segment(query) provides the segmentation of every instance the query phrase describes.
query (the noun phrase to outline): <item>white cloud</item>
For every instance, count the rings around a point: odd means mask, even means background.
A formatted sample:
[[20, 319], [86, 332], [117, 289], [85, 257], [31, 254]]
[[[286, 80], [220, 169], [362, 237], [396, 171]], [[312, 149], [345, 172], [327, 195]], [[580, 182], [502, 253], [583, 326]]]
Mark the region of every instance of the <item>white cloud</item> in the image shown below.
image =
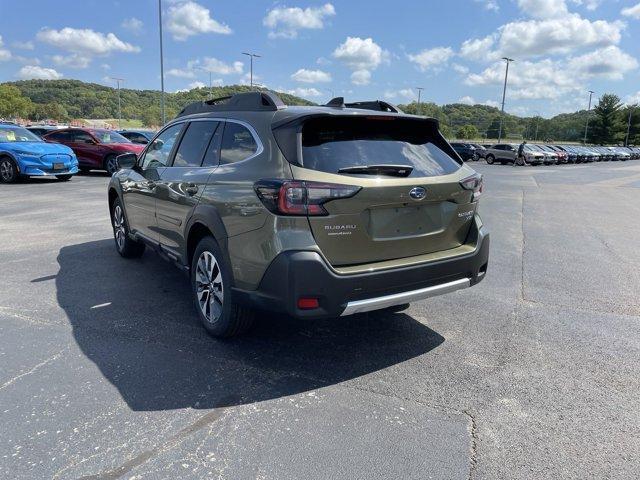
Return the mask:
[[132, 53], [139, 52], [140, 48], [129, 43], [122, 41], [114, 33], [109, 33], [105, 34], [88, 29], [78, 29], [66, 27], [60, 30], [56, 30], [46, 28], [39, 31], [35, 37], [40, 41], [49, 44], [70, 52], [82, 54], [86, 56], [101, 56], [116, 52], [121, 52]]
[[482, 3], [484, 6], [485, 10], [495, 11], [495, 12], [499, 11], [499, 6], [497, 0], [474, 0], [478, 3]]
[[238, 74], [242, 74], [244, 65], [242, 61], [236, 61], [231, 64], [228, 64], [222, 61], [212, 57], [204, 57], [201, 63], [197, 61], [195, 63], [189, 62], [191, 68], [198, 66], [203, 70], [221, 75]]
[[370, 83], [371, 71], [377, 68], [382, 62], [387, 60], [389, 56], [388, 52], [384, 50], [370, 38], [363, 39], [358, 37], [347, 37], [346, 41], [338, 46], [331, 55], [349, 68], [353, 70], [351, 77], [351, 81], [356, 85], [366, 85]]
[[351, 82], [355, 85], [363, 86], [369, 84], [371, 79], [371, 72], [363, 69], [364, 70], [358, 70], [354, 71], [351, 75]]
[[553, 18], [563, 16], [568, 14], [568, 10], [564, 0], [517, 0], [518, 6], [524, 13], [533, 18]]
[[189, 89], [203, 88], [206, 87], [206, 84], [200, 81], [197, 81], [190, 83], [188, 86]]
[[640, 20], [640, 3], [639, 3], [631, 7], [625, 8], [621, 11], [622, 15], [633, 18], [633, 19]]
[[311, 97], [318, 97], [322, 95], [320, 91], [315, 88], [296, 88], [289, 91], [288, 89], [286, 93], [300, 97], [306, 98]]
[[335, 15], [335, 8], [331, 3], [327, 3], [319, 7], [309, 7], [304, 9], [297, 7], [277, 7], [269, 11], [263, 21], [263, 25], [270, 29], [269, 34], [269, 38], [297, 38], [299, 30], [306, 29], [323, 29], [325, 18], [330, 17]]
[[493, 34], [480, 39], [469, 39], [463, 42], [460, 51], [460, 56], [467, 59], [481, 61], [494, 59], [497, 55], [491, 51], [495, 43], [495, 38]]
[[448, 61], [454, 54], [453, 50], [448, 47], [438, 47], [430, 49], [425, 49], [416, 54], [408, 54], [407, 56], [411, 62], [416, 64], [420, 71], [424, 72], [428, 70], [437, 70], [447, 63]]
[[320, 70], [316, 70], [300, 69], [291, 75], [291, 79], [300, 82], [307, 83], [331, 82], [332, 78], [330, 74]]
[[469, 96], [464, 96], [459, 99], [458, 98], [458, 103], [469, 105], [473, 105], [477, 103], [473, 97]]
[[126, 18], [126, 19], [122, 21], [121, 26], [132, 33], [137, 35], [143, 32], [144, 23], [140, 20], [134, 17]]
[[348, 37], [345, 42], [339, 45], [334, 51], [332, 56], [342, 62], [348, 67], [354, 70], [371, 70], [377, 68], [384, 60], [388, 54], [377, 44], [370, 38], [363, 39], [358, 37]]
[[386, 90], [383, 94], [385, 98], [390, 99], [394, 99], [399, 97], [407, 100], [414, 101], [416, 98], [416, 92], [409, 88], [401, 89], [396, 91], [390, 90]]
[[34, 79], [53, 80], [62, 78], [64, 76], [62, 74], [51, 68], [46, 68], [34, 65], [26, 65], [20, 69], [17, 75], [21, 80]]
[[469, 68], [463, 65], [462, 65], [455, 63], [452, 66], [453, 70], [458, 73], [464, 75], [468, 74], [469, 72]]
[[[251, 81], [251, 79], [250, 72], [247, 72], [241, 76], [239, 80], [239, 84], [244, 85], [250, 85]], [[253, 76], [253, 85], [255, 86], [259, 86], [264, 88], [268, 88], [267, 87], [262, 81], [262, 76], [258, 75], [254, 73]]]
[[67, 56], [59, 55], [55, 55], [51, 57], [51, 58], [55, 65], [65, 67], [76, 69], [83, 69], [89, 67], [91, 62], [91, 58], [83, 55], [74, 53]]
[[592, 11], [596, 9], [600, 4], [602, 0], [572, 0], [572, 3], [579, 6], [584, 6], [587, 10]]
[[619, 80], [623, 78], [625, 73], [638, 68], [638, 61], [634, 58], [621, 50], [616, 46], [611, 46], [576, 57], [570, 58], [568, 64], [568, 69], [578, 75], [593, 77], [602, 77], [611, 80]]
[[6, 61], [10, 60], [12, 56], [10, 51], [4, 48], [2, 48], [4, 44], [3, 43], [2, 37], [0, 34], [0, 61]]
[[332, 63], [331, 60], [328, 59], [324, 57], [320, 57], [316, 60], [316, 64], [323, 66], [329, 65]]
[[104, 71], [108, 71], [111, 70], [111, 66], [109, 64], [105, 63], [104, 63], [100, 65], [100, 69], [101, 67]]
[[25, 41], [23, 42], [19, 41], [15, 41], [11, 43], [14, 48], [25, 50], [34, 50], [35, 46], [33, 42], [31, 41]]
[[210, 16], [210, 10], [195, 2], [191, 1], [187, 1], [178, 3], [169, 7], [167, 14], [167, 29], [176, 41], [183, 41], [194, 35], [208, 33], [229, 34], [233, 32], [228, 26], [217, 21]]
[[167, 70], [166, 75], [169, 76], [180, 78], [193, 78], [195, 77], [195, 73], [193, 70], [174, 68]]
[[639, 91], [634, 94], [629, 95], [625, 97], [625, 102], [630, 105], [636, 105], [640, 104], [640, 91]]
[[484, 105], [492, 107], [498, 108], [500, 107], [500, 103], [496, 101], [492, 100], [487, 100], [482, 104]]

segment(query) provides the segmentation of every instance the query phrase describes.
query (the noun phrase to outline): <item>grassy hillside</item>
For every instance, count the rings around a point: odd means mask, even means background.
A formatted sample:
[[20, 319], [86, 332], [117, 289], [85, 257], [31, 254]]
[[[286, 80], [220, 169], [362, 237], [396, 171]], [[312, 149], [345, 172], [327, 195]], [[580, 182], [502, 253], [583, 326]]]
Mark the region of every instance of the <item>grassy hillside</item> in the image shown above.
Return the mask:
[[[28, 80], [1, 84], [15, 86], [32, 104], [29, 115], [31, 119], [51, 118], [66, 121], [70, 119], [116, 119], [118, 114], [117, 90], [106, 86], [74, 80]], [[404, 111], [434, 117], [439, 120], [443, 133], [449, 138], [483, 138], [492, 139], [498, 136], [500, 112], [497, 108], [483, 105], [449, 104], [441, 106], [433, 103], [413, 103], [400, 106]], [[505, 114], [502, 137], [512, 139], [533, 139], [536, 135], [539, 140], [548, 139], [570, 141], [577, 141], [582, 138], [586, 116], [586, 111], [562, 114], [549, 119], [534, 117], [523, 117]], [[123, 126], [156, 126], [160, 124], [160, 92], [156, 90], [137, 90], [122, 88], [121, 93]], [[211, 94], [208, 88], [198, 88], [189, 91], [165, 94], [166, 117], [171, 118], [187, 104], [209, 98]], [[220, 97], [252, 90], [244, 84], [212, 88], [214, 97]], [[313, 102], [284, 93], [278, 92], [284, 102], [290, 105], [307, 105]], [[354, 96], [353, 100], [363, 100]]]

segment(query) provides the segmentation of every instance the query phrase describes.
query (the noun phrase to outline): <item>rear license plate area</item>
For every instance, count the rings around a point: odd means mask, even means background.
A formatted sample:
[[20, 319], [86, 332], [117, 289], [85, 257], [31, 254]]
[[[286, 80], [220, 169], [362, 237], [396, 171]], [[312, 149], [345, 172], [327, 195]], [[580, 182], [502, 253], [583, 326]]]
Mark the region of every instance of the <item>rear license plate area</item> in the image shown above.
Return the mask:
[[403, 237], [412, 237], [431, 233], [441, 230], [443, 225], [442, 211], [439, 205], [422, 205], [418, 206], [401, 206], [389, 208], [370, 209], [370, 214], [369, 233], [373, 239], [389, 239]]

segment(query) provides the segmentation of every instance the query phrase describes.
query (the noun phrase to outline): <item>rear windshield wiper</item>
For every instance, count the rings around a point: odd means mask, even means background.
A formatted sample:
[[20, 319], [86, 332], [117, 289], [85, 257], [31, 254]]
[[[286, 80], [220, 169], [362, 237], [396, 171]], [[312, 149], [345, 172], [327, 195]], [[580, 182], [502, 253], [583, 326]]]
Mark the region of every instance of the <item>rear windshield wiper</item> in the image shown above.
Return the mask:
[[363, 165], [361, 166], [357, 166], [345, 167], [338, 170], [338, 173], [347, 173], [358, 174], [391, 176], [404, 177], [408, 177], [413, 170], [413, 167], [408, 165]]

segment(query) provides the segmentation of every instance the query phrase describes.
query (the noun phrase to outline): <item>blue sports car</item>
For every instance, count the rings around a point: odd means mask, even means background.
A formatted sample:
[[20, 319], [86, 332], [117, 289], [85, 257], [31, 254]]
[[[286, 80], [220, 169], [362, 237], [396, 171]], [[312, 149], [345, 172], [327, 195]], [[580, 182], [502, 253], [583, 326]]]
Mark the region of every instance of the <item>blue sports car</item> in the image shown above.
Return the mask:
[[0, 182], [5, 183], [16, 182], [20, 177], [37, 176], [53, 176], [63, 181], [69, 180], [72, 176], [78, 172], [78, 161], [73, 151], [65, 145], [54, 143], [48, 143], [26, 129], [17, 125], [7, 124], [0, 124]]

